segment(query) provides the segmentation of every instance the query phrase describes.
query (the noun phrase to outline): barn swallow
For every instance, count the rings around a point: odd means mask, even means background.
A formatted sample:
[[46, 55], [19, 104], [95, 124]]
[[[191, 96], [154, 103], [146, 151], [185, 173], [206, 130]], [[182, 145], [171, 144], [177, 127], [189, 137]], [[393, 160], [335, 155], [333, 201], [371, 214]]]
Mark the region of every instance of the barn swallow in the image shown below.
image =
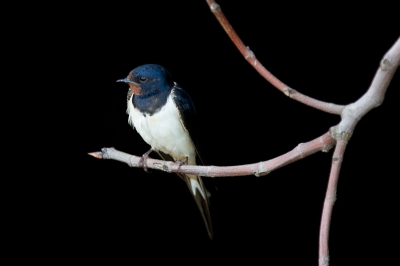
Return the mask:
[[[152, 151], [156, 151], [163, 160], [173, 160], [178, 163], [192, 165], [196, 165], [196, 155], [201, 163], [202, 162], [195, 145], [195, 125], [196, 112], [192, 99], [178, 84], [174, 82], [170, 73], [164, 67], [154, 64], [146, 64], [133, 69], [125, 79], [116, 80], [119, 82], [123, 82], [129, 85], [127, 100], [127, 114], [129, 115], [128, 122], [138, 132], [145, 142], [151, 146], [151, 149], [142, 156], [140, 163], [147, 172], [146, 161], [149, 155]], [[208, 193], [204, 185], [200, 176], [178, 173], [178, 176], [182, 178], [186, 183], [199, 209], [207, 229], [209, 237], [212, 239], [213, 235], [209, 204]]]

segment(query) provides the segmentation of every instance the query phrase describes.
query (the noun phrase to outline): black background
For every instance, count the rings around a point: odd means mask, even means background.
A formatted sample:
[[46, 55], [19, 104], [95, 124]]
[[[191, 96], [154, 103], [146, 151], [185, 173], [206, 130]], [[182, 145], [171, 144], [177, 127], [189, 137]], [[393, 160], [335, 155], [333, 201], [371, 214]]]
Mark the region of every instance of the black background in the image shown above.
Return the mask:
[[[31, 129], [46, 146], [44, 157], [35, 160], [35, 174], [23, 180], [29, 192], [25, 202], [27, 213], [23, 223], [27, 245], [33, 253], [32, 261], [56, 263], [80, 258], [88, 262], [103, 262], [109, 260], [114, 265], [119, 258], [132, 264], [140, 261], [185, 264], [204, 260], [208, 263], [231, 263], [243, 259], [250, 264], [258, 263], [280, 265], [317, 265], [319, 225], [330, 166], [332, 153], [318, 153], [260, 178], [254, 176], [219, 178], [207, 183], [212, 193], [211, 208], [215, 239], [210, 241], [196, 206], [185, 185], [176, 175], [155, 171], [149, 174], [116, 161], [97, 160], [86, 154], [106, 147], [114, 147], [130, 154], [141, 155], [150, 148], [127, 123], [126, 94], [128, 87], [115, 81], [126, 76], [134, 68], [143, 64], [152, 63], [163, 65], [171, 72], [174, 78], [191, 96], [196, 106], [201, 126], [203, 156], [209, 165], [239, 165], [271, 159], [323, 134], [340, 121], [339, 117], [321, 112], [289, 99], [262, 78], [243, 58], [231, 42], [204, 1], [133, 1], [124, 4], [68, 5], [51, 7], [52, 12], [37, 18], [36, 30], [45, 37], [34, 57], [46, 63], [40, 74], [34, 82], [43, 97], [37, 105], [41, 122]], [[316, 6], [262, 3], [258, 1], [225, 1], [218, 2], [237, 32], [267, 69], [289, 86], [314, 98], [339, 104], [355, 102], [368, 88], [383, 56], [400, 35], [390, 8], [376, 6], [350, 7], [330, 3]], [[395, 261], [398, 248], [398, 190], [395, 185], [399, 175], [397, 165], [399, 145], [397, 140], [399, 72], [389, 86], [384, 103], [366, 115], [358, 124], [346, 151], [340, 177], [330, 233], [331, 265], [351, 265], [369, 262], [384, 264]]]

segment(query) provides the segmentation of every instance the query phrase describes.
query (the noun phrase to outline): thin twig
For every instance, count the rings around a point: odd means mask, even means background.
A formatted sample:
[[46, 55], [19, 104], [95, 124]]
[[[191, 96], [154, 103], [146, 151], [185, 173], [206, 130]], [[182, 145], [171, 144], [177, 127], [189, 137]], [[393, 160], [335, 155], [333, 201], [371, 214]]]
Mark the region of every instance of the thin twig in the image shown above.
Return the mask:
[[335, 202], [336, 198], [336, 193], [340, 170], [343, 159], [344, 152], [347, 145], [347, 139], [342, 139], [337, 141], [337, 142], [333, 156], [331, 170], [329, 178], [328, 186], [325, 198], [322, 215], [321, 221], [319, 241], [319, 266], [325, 266], [329, 265], [329, 247], [328, 249], [329, 233], [330, 223], [331, 219], [333, 206]]
[[345, 106], [328, 103], [314, 99], [299, 92], [291, 88], [285, 84], [268, 71], [258, 60], [253, 52], [247, 47], [246, 47], [229, 22], [222, 11], [219, 5], [213, 0], [206, 0], [211, 10], [216, 17], [219, 22], [232, 41], [243, 56], [256, 70], [263, 77], [274, 86], [282, 92], [287, 96], [291, 98], [304, 104], [319, 110], [330, 113], [340, 115], [344, 107]]

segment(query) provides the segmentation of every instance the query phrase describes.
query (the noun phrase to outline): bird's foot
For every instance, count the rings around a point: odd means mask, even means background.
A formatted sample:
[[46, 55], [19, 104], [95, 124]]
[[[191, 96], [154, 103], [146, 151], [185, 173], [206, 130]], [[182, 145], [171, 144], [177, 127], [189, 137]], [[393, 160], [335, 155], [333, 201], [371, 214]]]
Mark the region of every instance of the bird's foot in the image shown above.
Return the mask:
[[188, 161], [189, 161], [189, 157], [186, 156], [185, 160], [183, 161], [179, 160], [179, 159], [174, 162], [179, 163], [179, 165], [187, 165]]
[[180, 161], [179, 159], [176, 161], [175, 162], [180, 165], [179, 166], [179, 167], [183, 165], [188, 165], [188, 157], [187, 155], [184, 161]]
[[153, 151], [152, 147], [150, 150], [143, 154], [139, 162], [139, 167], [142, 167], [143, 168], [145, 172], [149, 172], [147, 168], [147, 161], [149, 154]]
[[182, 162], [180, 162], [180, 165], [188, 165], [188, 156], [186, 156], [185, 160]]

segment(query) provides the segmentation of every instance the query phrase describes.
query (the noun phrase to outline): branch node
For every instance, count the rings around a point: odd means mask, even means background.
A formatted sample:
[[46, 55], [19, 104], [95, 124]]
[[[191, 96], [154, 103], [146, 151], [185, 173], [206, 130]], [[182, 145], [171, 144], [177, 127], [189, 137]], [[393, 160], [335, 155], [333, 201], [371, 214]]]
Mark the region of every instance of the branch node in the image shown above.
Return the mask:
[[165, 162], [161, 163], [153, 163], [153, 165], [156, 169], [161, 170], [165, 172], [171, 173], [172, 171], [172, 169], [171, 168], [167, 166]]
[[322, 135], [319, 139], [319, 141], [322, 145], [322, 147], [321, 151], [327, 153], [334, 145], [325, 144], [322, 138]]
[[132, 162], [135, 161], [134, 158], [135, 160], [134, 156], [131, 155], [129, 158], [127, 163], [129, 167], [133, 167], [138, 166], [136, 167], [140, 168], [139, 164], [135, 163]]
[[258, 169], [253, 171], [253, 174], [257, 177], [265, 176], [265, 175], [269, 174], [269, 170], [267, 169], [263, 169], [263, 162], [260, 162], [258, 168]]
[[220, 6], [216, 3], [214, 3], [210, 5], [210, 10], [215, 13], [220, 12], [221, 10]]
[[383, 58], [380, 63], [380, 67], [383, 71], [392, 69], [393, 67], [393, 66], [390, 60], [386, 58]]
[[285, 95], [291, 98], [292, 98], [295, 91], [292, 89], [288, 87], [285, 87], [283, 91]]
[[209, 166], [206, 171], [205, 175], [203, 175], [209, 177], [213, 178], [216, 177], [210, 174], [210, 173], [212, 170], [213, 166]]
[[303, 159], [304, 157], [304, 155], [302, 151], [302, 145], [303, 147], [304, 143], [299, 143], [296, 148], [296, 149], [300, 155], [300, 158]]
[[337, 199], [337, 191], [336, 191], [333, 193], [335, 194], [330, 197], [326, 197], [325, 200], [326, 201], [332, 201], [330, 202], [335, 203]]
[[374, 106], [375, 108], [378, 107], [383, 103], [383, 99], [380, 97], [378, 98], [374, 98], [373, 101], [375, 104]]
[[334, 156], [333, 158], [332, 156], [332, 161], [335, 162], [342, 162], [343, 160], [343, 156]]
[[333, 126], [335, 127], [331, 127], [329, 131], [329, 135], [333, 138], [338, 141], [338, 140], [342, 140], [349, 141], [351, 137], [351, 134], [348, 132], [347, 131], [337, 132], [337, 126]]
[[329, 266], [329, 260], [330, 260], [329, 256], [323, 256], [318, 260], [323, 263], [321, 264], [324, 266]]
[[249, 46], [247, 46], [247, 50], [245, 58], [247, 60], [249, 58], [255, 58], [255, 55], [252, 50], [250, 50]]
[[326, 153], [330, 151], [329, 150], [334, 146], [332, 145], [328, 145], [324, 144], [321, 151]]

